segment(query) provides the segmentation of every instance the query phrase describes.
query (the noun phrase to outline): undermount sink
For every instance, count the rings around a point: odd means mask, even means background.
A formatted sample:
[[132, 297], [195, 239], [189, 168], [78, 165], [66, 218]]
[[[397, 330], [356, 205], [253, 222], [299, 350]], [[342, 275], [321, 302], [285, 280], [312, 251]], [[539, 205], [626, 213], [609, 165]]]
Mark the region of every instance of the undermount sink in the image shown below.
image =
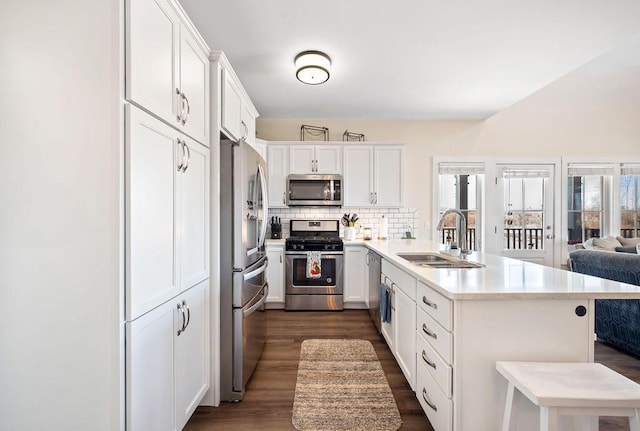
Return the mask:
[[419, 266], [431, 268], [448, 268], [452, 269], [463, 268], [482, 268], [484, 265], [448, 256], [446, 258], [444, 255], [437, 253], [398, 253], [397, 256], [408, 261], [413, 264]]

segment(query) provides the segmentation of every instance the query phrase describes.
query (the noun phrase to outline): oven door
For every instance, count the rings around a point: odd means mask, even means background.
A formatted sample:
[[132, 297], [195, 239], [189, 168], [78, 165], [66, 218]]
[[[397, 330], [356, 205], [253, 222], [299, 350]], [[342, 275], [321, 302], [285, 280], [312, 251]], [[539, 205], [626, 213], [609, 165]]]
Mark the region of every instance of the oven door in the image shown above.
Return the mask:
[[307, 278], [307, 252], [286, 252], [286, 264], [285, 268], [286, 278], [286, 294], [301, 294], [305, 295], [316, 294], [324, 294], [326, 295], [343, 293], [343, 252], [321, 252], [321, 276], [318, 278]]

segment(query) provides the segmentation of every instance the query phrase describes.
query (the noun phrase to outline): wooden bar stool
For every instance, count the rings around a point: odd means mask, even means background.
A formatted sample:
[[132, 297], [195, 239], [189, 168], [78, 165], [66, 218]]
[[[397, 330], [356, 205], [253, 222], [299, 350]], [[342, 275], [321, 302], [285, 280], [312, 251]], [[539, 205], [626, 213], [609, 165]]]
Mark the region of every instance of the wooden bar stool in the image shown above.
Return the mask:
[[496, 362], [496, 370], [508, 380], [508, 388], [502, 427], [502, 431], [514, 431], [517, 417], [517, 407], [521, 394], [540, 408], [540, 431], [559, 431], [559, 416], [567, 415], [592, 417], [599, 416], [628, 416], [631, 431], [640, 431], [640, 385], [601, 364], [595, 363], [555, 363], [533, 362]]

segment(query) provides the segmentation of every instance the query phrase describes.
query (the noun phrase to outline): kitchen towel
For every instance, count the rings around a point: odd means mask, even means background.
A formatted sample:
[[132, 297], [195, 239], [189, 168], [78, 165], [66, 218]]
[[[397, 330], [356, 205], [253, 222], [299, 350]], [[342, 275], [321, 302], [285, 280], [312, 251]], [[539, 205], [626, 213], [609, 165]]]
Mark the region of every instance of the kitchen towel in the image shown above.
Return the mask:
[[386, 283], [381, 283], [380, 288], [380, 311], [381, 319], [383, 323], [387, 323], [391, 322], [391, 312], [392, 307], [391, 300], [391, 289]]
[[314, 279], [321, 277], [321, 255], [319, 251], [307, 251], [306, 274], [307, 278]]

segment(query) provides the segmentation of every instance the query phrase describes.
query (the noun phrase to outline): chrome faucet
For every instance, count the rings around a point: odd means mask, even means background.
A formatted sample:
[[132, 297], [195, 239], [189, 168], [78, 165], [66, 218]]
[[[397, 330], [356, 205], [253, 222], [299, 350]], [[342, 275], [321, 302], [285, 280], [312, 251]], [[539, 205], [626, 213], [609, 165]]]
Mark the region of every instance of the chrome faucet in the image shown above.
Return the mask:
[[467, 224], [466, 219], [464, 215], [460, 210], [456, 209], [447, 209], [443, 214], [440, 219], [436, 229], [441, 231], [443, 226], [446, 216], [452, 213], [457, 214], [460, 218], [460, 228], [458, 232], [458, 225], [456, 225], [456, 231], [457, 245], [460, 250], [460, 254], [463, 259], [468, 255], [471, 254], [471, 250], [466, 248]]

